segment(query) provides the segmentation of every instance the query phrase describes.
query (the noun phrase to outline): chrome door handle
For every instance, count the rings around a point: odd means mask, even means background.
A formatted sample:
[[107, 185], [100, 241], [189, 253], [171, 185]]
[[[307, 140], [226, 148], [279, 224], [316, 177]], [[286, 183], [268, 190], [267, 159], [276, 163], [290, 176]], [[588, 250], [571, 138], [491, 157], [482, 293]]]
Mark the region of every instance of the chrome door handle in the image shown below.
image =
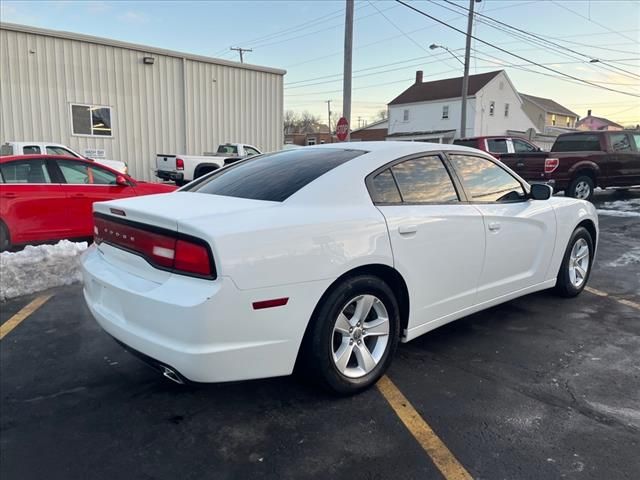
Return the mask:
[[398, 230], [399, 234], [403, 235], [412, 234], [417, 232], [417, 225], [399, 225]]
[[500, 230], [501, 228], [501, 224], [498, 222], [490, 222], [488, 225], [488, 229], [493, 232], [496, 232]]

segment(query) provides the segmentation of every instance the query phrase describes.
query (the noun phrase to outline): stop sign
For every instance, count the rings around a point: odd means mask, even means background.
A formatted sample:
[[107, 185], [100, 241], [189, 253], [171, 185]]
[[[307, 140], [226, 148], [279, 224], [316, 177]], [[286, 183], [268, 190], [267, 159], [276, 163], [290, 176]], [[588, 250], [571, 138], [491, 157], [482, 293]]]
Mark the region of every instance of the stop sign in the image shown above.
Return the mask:
[[347, 138], [349, 127], [348, 128], [348, 123], [345, 117], [341, 117], [337, 123], [336, 130], [336, 134], [337, 138], [341, 141], [343, 141]]

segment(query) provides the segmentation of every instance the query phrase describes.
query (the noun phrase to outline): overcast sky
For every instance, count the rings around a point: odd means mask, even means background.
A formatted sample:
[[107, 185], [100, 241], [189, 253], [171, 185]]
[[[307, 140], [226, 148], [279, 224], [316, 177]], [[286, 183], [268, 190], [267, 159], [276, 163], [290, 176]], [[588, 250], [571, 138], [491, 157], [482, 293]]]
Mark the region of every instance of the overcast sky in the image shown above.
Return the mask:
[[[332, 100], [332, 110], [341, 112], [344, 20], [344, 1], [93, 1], [2, 1], [0, 15], [3, 21], [87, 34], [237, 61], [238, 54], [229, 50], [230, 45], [251, 48], [253, 52], [244, 54], [246, 63], [285, 68], [285, 109], [306, 110], [326, 118], [326, 100]], [[527, 1], [484, 0], [475, 7], [479, 13], [558, 43], [562, 53], [528, 43], [483, 23], [476, 23], [474, 35], [523, 57], [570, 75], [614, 89], [640, 95], [640, 1], [552, 0]], [[433, 43], [444, 45], [458, 55], [464, 56], [464, 36], [391, 0], [376, 1], [356, 0], [354, 33], [352, 125], [356, 128], [358, 119], [372, 121], [378, 111], [412, 83], [417, 68], [424, 70], [425, 81], [462, 75], [462, 65], [443, 50], [431, 50], [427, 47]], [[554, 99], [584, 117], [589, 107], [596, 114], [627, 125], [640, 123], [640, 98], [524, 71], [521, 67], [545, 70], [475, 41], [470, 73], [479, 73], [505, 68], [516, 88], [521, 92]], [[412, 5], [460, 29], [466, 29], [465, 13], [444, 1], [408, 0]], [[599, 59], [609, 65], [589, 63], [590, 58]], [[468, 6], [468, 1], [456, 1], [457, 5]]]

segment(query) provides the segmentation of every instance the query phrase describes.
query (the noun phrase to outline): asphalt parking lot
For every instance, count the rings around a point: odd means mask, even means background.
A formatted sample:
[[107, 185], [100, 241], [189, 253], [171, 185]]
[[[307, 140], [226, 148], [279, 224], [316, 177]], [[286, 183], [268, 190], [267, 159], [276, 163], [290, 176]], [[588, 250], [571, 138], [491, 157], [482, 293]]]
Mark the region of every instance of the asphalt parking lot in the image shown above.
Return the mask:
[[[352, 398], [334, 398], [292, 377], [204, 386], [180, 386], [167, 381], [124, 351], [100, 329], [87, 312], [78, 284], [45, 293], [53, 296], [0, 339], [0, 477], [4, 479], [190, 479], [301, 478], [400, 479], [461, 478], [492, 479], [637, 479], [640, 475], [640, 224], [640, 190], [628, 192], [600, 192], [594, 202], [602, 211], [637, 212], [637, 216], [614, 213], [601, 214], [598, 258], [587, 291], [575, 299], [561, 299], [544, 292], [524, 297], [447, 325], [400, 347], [388, 376], [422, 420], [432, 429], [460, 468], [443, 469], [436, 466], [442, 447], [424, 448], [425, 442], [397, 416], [398, 408], [377, 387]], [[0, 305], [0, 322], [4, 323], [42, 294], [16, 299]]]

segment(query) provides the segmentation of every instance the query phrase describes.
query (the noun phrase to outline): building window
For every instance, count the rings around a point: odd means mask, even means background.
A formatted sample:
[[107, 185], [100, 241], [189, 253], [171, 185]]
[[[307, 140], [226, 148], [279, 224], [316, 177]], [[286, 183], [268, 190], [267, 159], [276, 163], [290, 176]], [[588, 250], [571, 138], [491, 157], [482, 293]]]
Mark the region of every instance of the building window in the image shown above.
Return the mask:
[[444, 105], [442, 108], [442, 119], [448, 119], [449, 117], [449, 107], [448, 105]]
[[556, 115], [554, 114], [552, 114], [551, 119], [551, 123], [554, 127], [556, 124]]
[[406, 108], [403, 112], [403, 121], [405, 121], [405, 122], [409, 120], [409, 110], [407, 109]]
[[111, 118], [111, 107], [77, 104], [72, 104], [71, 107], [72, 132], [74, 135], [103, 136], [112, 137]]
[[509, 104], [507, 103], [505, 103], [504, 114], [505, 117], [508, 117], [509, 115]]
[[566, 118], [566, 125], [567, 127], [571, 127], [571, 119], [568, 115]]
[[491, 101], [489, 107], [489, 114], [490, 116], [494, 116], [495, 110], [495, 101]]
[[307, 139], [307, 146], [316, 145], [316, 138], [314, 137], [312, 137]]

